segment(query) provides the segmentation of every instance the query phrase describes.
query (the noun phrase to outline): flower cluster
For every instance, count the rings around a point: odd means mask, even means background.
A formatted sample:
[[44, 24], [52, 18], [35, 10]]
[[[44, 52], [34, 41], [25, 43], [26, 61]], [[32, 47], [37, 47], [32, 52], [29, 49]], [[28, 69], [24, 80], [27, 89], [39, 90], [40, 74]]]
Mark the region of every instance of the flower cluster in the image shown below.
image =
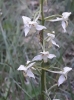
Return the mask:
[[[45, 47], [43, 47], [43, 51], [39, 53], [40, 54], [36, 56], [31, 60], [33, 61], [28, 61], [26, 65], [27, 66], [22, 65], [21, 64], [17, 70], [19, 71], [23, 71], [24, 76], [26, 77], [27, 76], [31, 78], [34, 78], [35, 80], [35, 76], [32, 71], [32, 67], [35, 65], [36, 61], [44, 61], [42, 62], [47, 63], [49, 58], [49, 60], [50, 60], [56, 57], [56, 55], [52, 54], [50, 54], [50, 52], [46, 50], [45, 51]], [[33, 34], [37, 29], [39, 31], [45, 29], [46, 29], [46, 27], [42, 25], [39, 25], [37, 21], [38, 19], [37, 17], [36, 19], [32, 21], [29, 17], [23, 16], [22, 17], [24, 25], [24, 28], [25, 36], [29, 35], [27, 34], [32, 31]], [[64, 67], [63, 70], [59, 71], [50, 71], [54, 73], [60, 74], [60, 76], [57, 83], [59, 87], [64, 81], [68, 80], [67, 79], [67, 76], [68, 72], [72, 70], [72, 68], [68, 67]], [[68, 24], [68, 18], [71, 14], [71, 12], [63, 12], [61, 17], [57, 17], [56, 19], [50, 20], [51, 22], [60, 21], [61, 21], [62, 28], [64, 29], [64, 32], [66, 32], [66, 28]], [[47, 33], [47, 38], [45, 38], [46, 41], [44, 42], [48, 42], [51, 43], [51, 44], [56, 46], [59, 47], [59, 45], [54, 41], [55, 37], [55, 35], [50, 33]]]

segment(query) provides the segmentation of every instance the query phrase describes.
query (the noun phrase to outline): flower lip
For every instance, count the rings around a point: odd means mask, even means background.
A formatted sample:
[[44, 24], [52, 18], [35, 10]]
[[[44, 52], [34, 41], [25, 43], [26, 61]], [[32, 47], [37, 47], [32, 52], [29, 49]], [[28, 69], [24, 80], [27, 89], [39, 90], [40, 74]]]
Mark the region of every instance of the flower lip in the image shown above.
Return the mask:
[[48, 60], [49, 52], [47, 51], [42, 51], [44, 52], [40, 52], [43, 60], [45, 64]]
[[66, 81], [66, 80], [68, 78], [63, 75], [61, 75], [58, 80], [58, 86], [59, 86]]

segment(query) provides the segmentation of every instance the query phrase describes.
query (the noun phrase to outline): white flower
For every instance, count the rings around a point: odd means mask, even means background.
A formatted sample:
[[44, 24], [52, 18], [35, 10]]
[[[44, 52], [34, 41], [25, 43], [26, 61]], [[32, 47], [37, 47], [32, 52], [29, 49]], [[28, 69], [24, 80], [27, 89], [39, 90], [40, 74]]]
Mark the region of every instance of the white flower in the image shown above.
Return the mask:
[[47, 33], [48, 37], [46, 41], [49, 41], [54, 45], [58, 47], [59, 47], [58, 43], [57, 45], [55, 41], [54, 42], [55, 35], [53, 34]]
[[61, 26], [62, 24], [62, 28], [64, 29], [64, 32], [68, 32], [66, 30], [66, 28], [68, 24], [68, 19], [71, 14], [71, 12], [63, 12], [62, 14], [62, 18], [57, 17], [56, 19], [51, 20], [49, 20], [53, 22], [58, 21], [62, 21]]
[[31, 77], [35, 79], [35, 77], [32, 71], [31, 72], [31, 67], [36, 63], [34, 62], [28, 65], [29, 66], [20, 65], [18, 69], [17, 70], [25, 72], [23, 74], [26, 76]]
[[63, 12], [62, 15], [64, 20], [68, 20], [68, 18], [71, 14], [71, 12]]
[[49, 52], [48, 51], [47, 51], [40, 52], [40, 55], [35, 56], [32, 61], [39, 61], [43, 60], [45, 64], [48, 60], [48, 58], [51, 59], [55, 57], [57, 57], [53, 54], [49, 54]]
[[24, 25], [24, 29], [25, 35], [26, 37], [29, 32], [30, 31], [35, 32], [35, 30], [41, 31], [40, 30], [46, 29], [46, 27], [38, 24], [37, 21], [38, 20], [31, 21], [31, 19], [29, 17], [23, 16], [22, 17]]
[[61, 74], [58, 80], [58, 86], [60, 86], [63, 82], [67, 80], [67, 76], [68, 72], [72, 70], [72, 68], [68, 67], [64, 67], [62, 71], [52, 71], [50, 72]]
[[67, 76], [68, 72], [72, 70], [72, 68], [68, 67], [64, 67], [62, 72], [61, 70], [60, 73], [61, 74], [63, 74], [59, 77], [58, 82], [58, 86], [60, 86], [63, 82], [67, 80]]

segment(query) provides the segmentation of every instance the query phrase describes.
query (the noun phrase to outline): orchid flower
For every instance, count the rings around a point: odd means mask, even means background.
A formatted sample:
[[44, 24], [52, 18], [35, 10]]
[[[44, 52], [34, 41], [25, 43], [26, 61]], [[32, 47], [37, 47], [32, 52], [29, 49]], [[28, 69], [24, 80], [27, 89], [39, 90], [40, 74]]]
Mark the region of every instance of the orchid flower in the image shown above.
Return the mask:
[[54, 41], [55, 35], [53, 34], [47, 33], [48, 37], [46, 41], [49, 41], [54, 45], [58, 47], [60, 46]]
[[59, 77], [58, 82], [58, 86], [60, 86], [63, 82], [67, 80], [67, 76], [68, 72], [72, 70], [72, 68], [68, 67], [64, 67], [62, 72], [61, 70], [60, 73], [61, 74], [63, 74]]
[[48, 58], [51, 59], [55, 57], [57, 57], [53, 54], [49, 54], [49, 52], [48, 51], [44, 51], [39, 53], [41, 54], [36, 56], [31, 60], [34, 61], [39, 61], [43, 60], [45, 64], [48, 60]]
[[71, 12], [63, 12], [62, 14], [62, 18], [57, 17], [57, 18], [49, 21], [53, 22], [58, 21], [62, 21], [61, 24], [64, 31], [64, 32], [68, 32], [66, 30], [66, 28], [68, 24], [68, 19], [71, 14]]
[[63, 83], [65, 83], [63, 82], [67, 80], [67, 76], [68, 72], [72, 70], [72, 68], [68, 67], [64, 67], [62, 71], [52, 71], [50, 72], [61, 74], [58, 80], [58, 86], [59, 86]]
[[[28, 35], [29, 31], [33, 31], [34, 32], [36, 30], [40, 31], [41, 30], [46, 29], [46, 27], [38, 24], [37, 21], [38, 20], [31, 21], [31, 19], [29, 17], [23, 16], [22, 17], [24, 25], [24, 29], [25, 35], [26, 37]], [[37, 19], [38, 19], [38, 18], [37, 17]]]
[[31, 69], [31, 67], [36, 63], [34, 62], [28, 65], [29, 66], [20, 65], [18, 69], [16, 70], [21, 71], [23, 71], [23, 74], [26, 76], [31, 77], [35, 79], [35, 77]]

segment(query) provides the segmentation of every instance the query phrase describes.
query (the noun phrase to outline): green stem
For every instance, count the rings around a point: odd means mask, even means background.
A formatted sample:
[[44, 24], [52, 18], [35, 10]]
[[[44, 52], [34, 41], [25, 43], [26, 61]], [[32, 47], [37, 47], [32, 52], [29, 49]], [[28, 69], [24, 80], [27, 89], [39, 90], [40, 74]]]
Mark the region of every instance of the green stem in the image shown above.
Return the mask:
[[[45, 97], [44, 92], [46, 89], [46, 75], [45, 70], [42, 69], [41, 76], [41, 100], [45, 100]], [[44, 64], [44, 63], [42, 63], [41, 65], [43, 68]]]
[[[44, 20], [43, 7], [43, 1], [45, 0], [40, 0], [40, 9], [41, 15], [42, 21], [41, 19], [41, 24], [44, 25]], [[40, 33], [40, 41], [42, 44], [43, 46], [43, 37], [44, 39], [43, 34], [43, 30], [41, 30]]]
[[[45, 100], [45, 97], [44, 92], [46, 88], [46, 77], [45, 73], [46, 75], [45, 70], [42, 69], [41, 74], [41, 100]], [[43, 7], [43, 1], [45, 0], [40, 0], [40, 6], [42, 21], [41, 19], [41, 24], [44, 25], [44, 20]], [[43, 38], [44, 40], [43, 29], [40, 33], [40, 41], [42, 45], [44, 45]], [[44, 67], [44, 62], [42, 62], [41, 67]]]

